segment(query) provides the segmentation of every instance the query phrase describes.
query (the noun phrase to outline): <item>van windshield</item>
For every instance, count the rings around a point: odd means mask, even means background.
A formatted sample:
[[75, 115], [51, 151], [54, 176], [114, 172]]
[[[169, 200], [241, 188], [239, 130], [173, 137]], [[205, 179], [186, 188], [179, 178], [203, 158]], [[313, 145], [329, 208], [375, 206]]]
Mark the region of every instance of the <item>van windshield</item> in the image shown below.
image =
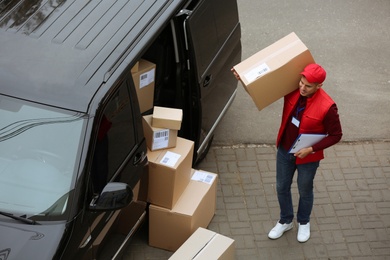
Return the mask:
[[80, 140], [85, 119], [83, 114], [53, 108], [7, 97], [0, 95], [0, 211], [8, 212], [13, 214], [30, 216], [39, 215], [60, 215], [65, 212], [69, 193], [78, 163]]

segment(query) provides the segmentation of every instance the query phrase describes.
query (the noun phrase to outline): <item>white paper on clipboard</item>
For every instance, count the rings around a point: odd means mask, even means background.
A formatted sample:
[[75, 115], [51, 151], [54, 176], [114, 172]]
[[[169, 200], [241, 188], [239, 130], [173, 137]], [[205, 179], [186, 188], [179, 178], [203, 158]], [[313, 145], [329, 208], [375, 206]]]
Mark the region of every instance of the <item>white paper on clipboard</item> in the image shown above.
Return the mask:
[[292, 146], [289, 151], [289, 153], [295, 153], [299, 151], [299, 150], [303, 148], [310, 147], [315, 144], [317, 143], [327, 136], [326, 134], [300, 134]]

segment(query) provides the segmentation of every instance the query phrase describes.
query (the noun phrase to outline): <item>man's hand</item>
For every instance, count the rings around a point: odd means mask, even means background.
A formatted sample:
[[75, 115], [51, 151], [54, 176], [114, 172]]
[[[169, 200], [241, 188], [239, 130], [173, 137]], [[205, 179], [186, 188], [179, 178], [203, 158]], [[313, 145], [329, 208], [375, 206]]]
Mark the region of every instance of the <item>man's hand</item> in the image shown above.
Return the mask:
[[309, 148], [303, 148], [297, 152], [293, 154], [295, 155], [293, 156], [295, 156], [301, 159], [305, 158], [306, 156], [312, 153], [313, 153], [313, 148], [311, 147], [307, 147]]
[[231, 72], [233, 73], [237, 80], [240, 80], [240, 76], [238, 74], [234, 69], [235, 68], [231, 68]]

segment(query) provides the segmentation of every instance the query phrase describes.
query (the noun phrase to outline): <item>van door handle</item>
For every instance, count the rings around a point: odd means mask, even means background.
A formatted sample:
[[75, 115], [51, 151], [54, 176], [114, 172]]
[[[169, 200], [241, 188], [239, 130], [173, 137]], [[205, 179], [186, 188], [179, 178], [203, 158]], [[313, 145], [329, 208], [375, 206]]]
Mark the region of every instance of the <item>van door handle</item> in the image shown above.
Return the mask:
[[136, 165], [142, 162], [145, 158], [145, 153], [143, 152], [139, 152], [141, 153], [138, 153], [134, 156], [133, 165]]
[[212, 79], [212, 75], [211, 74], [206, 76], [204, 81], [203, 82], [203, 87], [207, 87], [210, 83]]

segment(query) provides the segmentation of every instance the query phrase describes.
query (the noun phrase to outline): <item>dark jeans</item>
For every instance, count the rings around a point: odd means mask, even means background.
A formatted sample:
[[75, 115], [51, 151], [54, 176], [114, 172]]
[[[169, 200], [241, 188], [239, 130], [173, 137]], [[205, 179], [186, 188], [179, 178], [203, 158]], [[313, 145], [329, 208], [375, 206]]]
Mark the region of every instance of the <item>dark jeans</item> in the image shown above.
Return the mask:
[[295, 162], [295, 157], [287, 152], [283, 147], [279, 147], [277, 154], [276, 172], [276, 186], [279, 204], [280, 206], [280, 223], [291, 223], [294, 217], [294, 213], [291, 192], [291, 186], [296, 169], [298, 173], [297, 181], [299, 193], [299, 202], [297, 216], [297, 221], [304, 224], [310, 221], [310, 217], [313, 206], [314, 199], [313, 190], [313, 183], [317, 168], [319, 167], [319, 161], [310, 163], [297, 165]]

